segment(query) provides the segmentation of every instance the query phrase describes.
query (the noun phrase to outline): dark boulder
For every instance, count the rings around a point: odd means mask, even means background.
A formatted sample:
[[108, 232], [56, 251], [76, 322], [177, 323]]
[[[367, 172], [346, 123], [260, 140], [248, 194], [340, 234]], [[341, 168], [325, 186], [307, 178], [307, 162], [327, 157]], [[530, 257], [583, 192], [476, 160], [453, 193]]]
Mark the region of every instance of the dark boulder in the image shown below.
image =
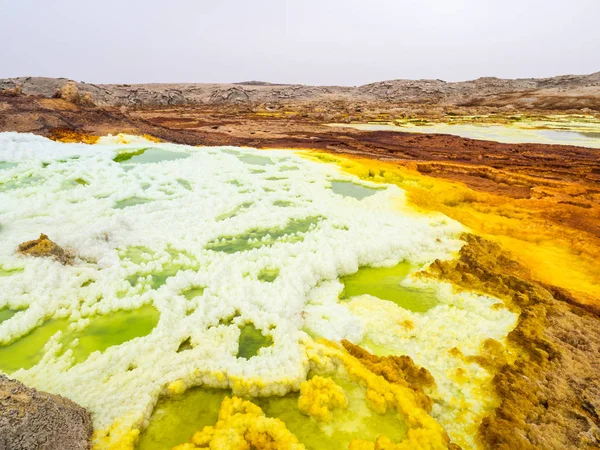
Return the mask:
[[0, 375], [0, 450], [88, 450], [91, 446], [92, 422], [89, 413], [84, 409], [70, 400], [60, 396], [38, 391], [19, 382], [8, 379], [5, 375]]

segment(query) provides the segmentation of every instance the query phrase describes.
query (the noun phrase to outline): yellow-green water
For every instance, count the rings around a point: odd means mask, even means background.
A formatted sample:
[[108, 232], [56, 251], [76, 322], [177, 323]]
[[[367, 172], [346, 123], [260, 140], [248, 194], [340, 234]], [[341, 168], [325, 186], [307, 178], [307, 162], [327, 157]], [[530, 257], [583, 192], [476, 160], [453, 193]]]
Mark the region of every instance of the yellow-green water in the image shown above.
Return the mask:
[[17, 163], [7, 162], [0, 162], [0, 170], [9, 169], [17, 166], [18, 165]]
[[120, 163], [145, 164], [186, 158], [190, 156], [188, 153], [176, 152], [167, 151], [155, 148], [148, 148], [146, 149], [141, 149], [133, 151], [127, 151], [119, 153], [113, 160], [114, 161]]
[[359, 200], [375, 194], [379, 189], [371, 188], [348, 181], [331, 181], [331, 188], [333, 192], [339, 195], [355, 198]]
[[224, 390], [197, 388], [193, 388], [178, 396], [160, 399], [155, 408], [149, 426], [141, 433], [137, 448], [141, 450], [168, 450], [177, 445], [188, 441], [195, 432], [201, 430], [205, 426], [213, 425], [217, 422], [219, 409], [222, 401], [231, 392]]
[[[68, 331], [69, 319], [51, 319], [36, 328], [26, 335], [7, 345], [0, 346], [0, 370], [9, 374], [19, 369], [29, 369], [38, 363], [44, 355], [43, 349], [49, 339], [59, 331], [64, 333], [60, 341], [63, 345], [63, 351], [72, 348], [76, 363], [83, 362], [93, 351], [103, 351], [112, 346], [121, 344], [135, 338], [149, 334], [158, 322], [159, 314], [153, 306], [146, 306], [134, 311], [118, 311], [104, 316], [93, 316], [89, 325], [81, 331]], [[74, 344], [75, 339], [79, 340], [78, 346]]]
[[273, 162], [270, 158], [263, 156], [247, 154], [246, 155], [238, 156], [239, 159], [243, 162], [247, 164], [255, 165], [259, 165], [263, 166], [273, 164]]
[[401, 263], [395, 266], [387, 268], [362, 267], [354, 274], [348, 276], [342, 277], [340, 281], [344, 284], [344, 290], [342, 294], [342, 299], [348, 299], [355, 296], [368, 294], [381, 299], [391, 301], [403, 308], [416, 312], [425, 312], [435, 306], [439, 303], [434, 292], [427, 290], [404, 286], [400, 284], [407, 276], [412, 268], [410, 264], [406, 263]]
[[[373, 441], [380, 435], [385, 435], [397, 443], [406, 437], [407, 424], [394, 413], [380, 415], [370, 410], [365, 401], [365, 393], [357, 384], [335, 376], [334, 381], [343, 387], [348, 399], [348, 408], [333, 410], [333, 420], [329, 423], [318, 422], [300, 412], [298, 408], [298, 393], [292, 393], [282, 397], [248, 398], [262, 409], [266, 416], [281, 419], [289, 429], [308, 450], [346, 450], [351, 441], [358, 438]], [[181, 395], [162, 399], [157, 404], [149, 425], [141, 434], [137, 450], [161, 450], [170, 449], [176, 445], [189, 441], [193, 434], [206, 426], [212, 426], [218, 421], [218, 413], [222, 400], [227, 396], [231, 396], [231, 392], [227, 390], [192, 388]]]
[[122, 200], [116, 202], [114, 208], [117, 209], [122, 209], [133, 206], [148, 203], [154, 200], [135, 196]]
[[287, 242], [298, 242], [303, 240], [303, 234], [309, 231], [311, 227], [318, 223], [319, 218], [315, 217], [311, 217], [304, 219], [296, 219], [290, 220], [284, 228], [278, 229], [254, 229], [248, 230], [245, 234], [237, 236], [229, 236], [217, 238], [206, 245], [206, 249], [228, 253], [233, 253], [271, 245], [280, 240]]
[[201, 296], [204, 292], [205, 288], [203, 287], [198, 287], [194, 286], [182, 292], [182, 294], [187, 300], [191, 300], [196, 297]]
[[[91, 324], [81, 331], [67, 331], [60, 341], [68, 348], [73, 348], [73, 354], [76, 363], [82, 363], [94, 351], [103, 351], [112, 346], [119, 345], [135, 338], [148, 335], [157, 324], [160, 316], [158, 311], [153, 307], [148, 305], [134, 311], [118, 311], [109, 315], [95, 316], [91, 319]], [[79, 343], [73, 347], [71, 346], [77, 338]]]
[[257, 278], [261, 281], [266, 282], [273, 282], [279, 276], [279, 272], [280, 272], [278, 268], [265, 268], [259, 273]]
[[245, 210], [246, 210], [252, 206], [254, 204], [251, 202], [244, 202], [229, 212], [223, 214], [219, 216], [217, 216], [216, 221], [220, 221], [228, 219], [234, 217], [238, 215]]
[[0, 267], [0, 277], [5, 277], [14, 275], [18, 273], [23, 272], [23, 268], [16, 268], [6, 269], [1, 266]]
[[2, 308], [4, 309], [0, 309], [0, 324], [5, 321], [9, 319], [17, 313], [19, 311], [7, 308]]
[[254, 325], [250, 323], [242, 326], [240, 330], [240, 335], [238, 343], [238, 350], [237, 357], [248, 359], [258, 355], [259, 349], [271, 346], [273, 343], [273, 338], [269, 335], [263, 335], [262, 331], [254, 326]]
[[69, 323], [67, 319], [51, 319], [36, 328], [26, 335], [15, 341], [7, 345], [0, 346], [0, 370], [9, 374], [22, 368], [27, 369], [31, 368], [39, 362], [43, 356], [43, 348], [50, 338], [59, 331], [64, 331], [67, 327]]
[[165, 284], [168, 278], [175, 276], [179, 270], [182, 270], [183, 266], [174, 265], [170, 265], [163, 268], [160, 272], [144, 273], [136, 274], [126, 278], [127, 280], [132, 287], [134, 287], [141, 283], [147, 286], [151, 289], [157, 289]]
[[507, 143], [531, 143], [573, 145], [594, 148], [600, 148], [600, 142], [598, 130], [600, 126], [596, 120], [591, 122], [563, 121], [553, 122], [529, 120], [518, 120], [509, 125], [488, 123], [484, 124], [474, 123], [430, 123], [426, 121], [399, 124], [383, 123], [329, 124], [336, 127], [348, 127], [368, 131], [389, 131], [428, 134], [449, 134], [466, 138], [486, 140]]

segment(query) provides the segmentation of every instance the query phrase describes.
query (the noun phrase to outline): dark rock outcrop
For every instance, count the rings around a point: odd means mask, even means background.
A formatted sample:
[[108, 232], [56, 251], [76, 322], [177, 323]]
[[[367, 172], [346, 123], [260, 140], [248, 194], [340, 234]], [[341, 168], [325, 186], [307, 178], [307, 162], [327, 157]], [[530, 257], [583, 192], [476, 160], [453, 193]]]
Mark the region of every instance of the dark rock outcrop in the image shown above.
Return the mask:
[[5, 375], [0, 375], [0, 450], [88, 450], [91, 446], [92, 422], [89, 413], [83, 408], [63, 397], [42, 392], [27, 387], [20, 382], [8, 379]]

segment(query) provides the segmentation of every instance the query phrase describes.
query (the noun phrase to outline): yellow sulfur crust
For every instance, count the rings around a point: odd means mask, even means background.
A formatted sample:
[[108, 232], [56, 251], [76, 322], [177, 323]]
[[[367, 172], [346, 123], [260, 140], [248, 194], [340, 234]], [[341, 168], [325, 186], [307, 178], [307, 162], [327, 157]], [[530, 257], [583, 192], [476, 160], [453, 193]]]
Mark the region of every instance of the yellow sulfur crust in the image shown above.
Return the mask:
[[[410, 203], [424, 210], [440, 212], [460, 222], [481, 236], [499, 243], [506, 249], [512, 252], [516, 259], [531, 271], [532, 277], [544, 283], [558, 286], [576, 293], [581, 302], [587, 305], [599, 307], [600, 287], [596, 261], [600, 254], [600, 242], [587, 233], [549, 221], [543, 216], [548, 210], [560, 207], [544, 198], [518, 199], [473, 190], [461, 183], [447, 181], [423, 175], [417, 171], [395, 163], [343, 155], [334, 155], [316, 152], [302, 152], [307, 157], [339, 165], [344, 171], [373, 182], [396, 184], [404, 190]], [[577, 186], [562, 182], [548, 181], [543, 190], [558, 195], [565, 190], [582, 189]], [[505, 183], [517, 182], [528, 183], [527, 175], [520, 175], [518, 180], [513, 180], [509, 174], [495, 174], [506, 178]], [[588, 212], [594, 214], [600, 213], [596, 206]]]
[[276, 450], [301, 450], [305, 448], [287, 428], [281, 420], [266, 417], [260, 407], [249, 401], [234, 397], [226, 397], [222, 402], [218, 421], [215, 426], [207, 426], [202, 431], [195, 433], [190, 442], [174, 447], [173, 450], [187, 450], [207, 448], [229, 450], [246, 450], [253, 449]]
[[298, 407], [300, 411], [316, 419], [316, 420], [329, 422], [332, 418], [332, 409], [345, 408], [348, 406], [348, 400], [342, 388], [329, 378], [325, 378], [320, 376], [315, 376], [310, 380], [303, 383], [300, 388], [300, 395], [298, 401]]

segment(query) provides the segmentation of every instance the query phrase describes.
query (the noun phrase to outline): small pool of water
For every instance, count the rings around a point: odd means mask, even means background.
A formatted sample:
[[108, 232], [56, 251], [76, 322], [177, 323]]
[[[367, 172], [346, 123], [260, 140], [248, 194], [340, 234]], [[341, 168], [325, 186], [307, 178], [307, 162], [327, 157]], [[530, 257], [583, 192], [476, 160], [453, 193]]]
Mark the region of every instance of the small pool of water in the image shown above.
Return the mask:
[[0, 161], [0, 170], [3, 170], [12, 168], [17, 166], [18, 164], [19, 163], [10, 162], [6, 162]]
[[359, 200], [373, 195], [377, 193], [380, 189], [372, 188], [368, 187], [349, 181], [331, 181], [331, 188], [334, 193], [347, 197], [352, 197]]
[[530, 143], [570, 145], [594, 148], [600, 148], [600, 133], [594, 132], [585, 132], [555, 129], [540, 129], [503, 125], [489, 125], [455, 124], [438, 123], [430, 125], [416, 126], [400, 126], [388, 124], [331, 124], [337, 127], [347, 127], [367, 131], [392, 131], [408, 133], [429, 134], [448, 134], [467, 138], [493, 141], [503, 143]]
[[407, 430], [406, 422], [400, 420], [395, 412], [382, 415], [375, 413], [366, 405], [364, 391], [355, 383], [333, 376], [332, 379], [343, 388], [348, 399], [348, 408], [341, 410], [334, 410], [333, 419], [330, 423], [320, 423], [305, 415], [298, 409], [298, 393], [292, 393], [282, 397], [273, 397], [251, 399], [262, 408], [266, 416], [278, 418], [285, 422], [286, 426], [308, 450], [346, 450], [354, 439], [362, 439], [374, 442], [379, 435], [384, 435], [395, 442], [400, 442], [405, 438]]
[[0, 267], [0, 277], [6, 277], [14, 275], [23, 272], [24, 268], [18, 268], [6, 269], [1, 266]]
[[0, 190], [14, 190], [29, 187], [34, 185], [39, 184], [45, 179], [41, 177], [33, 175], [26, 175], [24, 176], [16, 176], [9, 180], [3, 183], [0, 183]]
[[67, 349], [78, 338], [78, 344], [73, 349], [73, 355], [77, 364], [85, 361], [92, 352], [98, 351], [102, 352], [110, 347], [124, 343], [135, 338], [148, 335], [157, 324], [160, 316], [159, 312], [152, 306], [147, 305], [137, 310], [131, 311], [118, 311], [110, 314], [91, 317], [91, 323], [84, 329], [79, 331], [66, 331], [61, 340]]
[[250, 323], [242, 326], [240, 330], [240, 335], [238, 343], [238, 350], [237, 357], [240, 358], [249, 359], [258, 355], [260, 349], [273, 345], [273, 338], [269, 335], [263, 335], [262, 331], [254, 326], [254, 324]]
[[414, 312], [425, 312], [438, 304], [439, 302], [434, 292], [424, 289], [418, 289], [401, 285], [401, 283], [407, 276], [413, 267], [407, 263], [402, 263], [394, 267], [386, 268], [362, 267], [354, 274], [343, 277], [339, 280], [344, 284], [344, 290], [342, 294], [342, 299], [348, 299], [352, 297], [367, 294], [383, 300], [391, 301], [395, 303], [399, 306]]
[[181, 293], [187, 300], [191, 300], [202, 295], [203, 295], [204, 291], [205, 291], [205, 287], [198, 287], [194, 286], [186, 290]]
[[[334, 410], [332, 421], [328, 423], [318, 422], [300, 412], [298, 408], [298, 393], [292, 393], [282, 397], [276, 396], [252, 398], [248, 399], [260, 407], [267, 417], [279, 418], [308, 450], [346, 450], [353, 439], [364, 439], [374, 442], [379, 435], [384, 435], [396, 442], [402, 441], [406, 436], [407, 426], [394, 412], [381, 415], [373, 412], [366, 404], [364, 391], [358, 384], [333, 376], [334, 381], [343, 388], [348, 399], [348, 408]], [[226, 396], [231, 396], [231, 391], [223, 389], [211, 389], [198, 387], [190, 389], [182, 395], [160, 399], [154, 411], [148, 428], [142, 431], [137, 450], [164, 450], [189, 441], [195, 432], [201, 431], [204, 426], [214, 426], [217, 421], [221, 403]]]
[[226, 253], [234, 253], [253, 249], [271, 245], [278, 241], [293, 242], [298, 242], [303, 240], [303, 234], [308, 232], [312, 227], [318, 223], [319, 218], [315, 217], [311, 217], [304, 219], [296, 219], [290, 220], [284, 228], [278, 229], [254, 229], [248, 230], [245, 234], [237, 236], [227, 236], [218, 238], [210, 242], [206, 246], [207, 249]]
[[273, 282], [279, 276], [279, 272], [280, 272], [278, 268], [264, 268], [258, 275], [258, 280], [265, 282]]
[[253, 202], [244, 202], [232, 210], [228, 212], [216, 217], [215, 221], [220, 221], [235, 217], [244, 211], [250, 208], [253, 204]]
[[176, 275], [179, 271], [184, 269], [184, 267], [177, 265], [171, 264], [163, 267], [160, 271], [156, 271], [151, 273], [141, 273], [135, 274], [126, 278], [130, 285], [134, 287], [140, 284], [143, 284], [147, 286], [151, 289], [157, 289], [164, 285], [168, 279]]
[[254, 165], [266, 166], [267, 165], [273, 164], [273, 161], [269, 158], [264, 156], [248, 154], [244, 154], [246, 155], [238, 156], [238, 157], [241, 161], [247, 164]]
[[31, 332], [17, 340], [7, 345], [0, 345], [0, 369], [6, 373], [10, 374], [22, 368], [29, 369], [38, 363], [42, 358], [44, 354], [43, 349], [48, 340], [57, 332], [66, 330], [69, 322], [68, 319], [50, 319], [40, 326], [34, 328]]
[[[51, 319], [36, 328], [26, 335], [7, 345], [0, 346], [0, 369], [9, 374], [22, 368], [29, 369], [38, 363], [44, 355], [43, 349], [49, 339], [59, 331], [64, 333], [60, 340], [63, 345], [63, 352], [72, 347], [76, 363], [83, 362], [93, 351], [103, 351], [112, 346], [121, 344], [134, 338], [148, 335], [158, 322], [159, 314], [153, 306], [145, 306], [135, 311], [119, 311], [103, 316], [93, 316], [89, 325], [84, 330], [74, 331], [68, 331], [69, 319]], [[75, 338], [79, 340], [78, 345], [74, 345]]]
[[115, 209], [122, 209], [137, 205], [148, 203], [154, 201], [151, 199], [143, 198], [134, 196], [123, 200], [117, 201], [114, 206]]
[[169, 151], [156, 148], [149, 148], [145, 149], [141, 149], [132, 151], [126, 151], [120, 153], [112, 160], [119, 163], [136, 164], [144, 164], [161, 162], [186, 158], [190, 156], [189, 153]]
[[9, 319], [19, 312], [18, 310], [15, 310], [7, 308], [3, 308], [1, 309], [0, 310], [0, 324], [5, 321]]
[[230, 391], [221, 389], [193, 388], [178, 396], [160, 399], [153, 413], [149, 426], [142, 432], [137, 446], [137, 450], [163, 450], [170, 449], [179, 444], [187, 442], [195, 432], [200, 431], [205, 426], [214, 426], [218, 419], [218, 414], [221, 403], [226, 396], [230, 395]]

